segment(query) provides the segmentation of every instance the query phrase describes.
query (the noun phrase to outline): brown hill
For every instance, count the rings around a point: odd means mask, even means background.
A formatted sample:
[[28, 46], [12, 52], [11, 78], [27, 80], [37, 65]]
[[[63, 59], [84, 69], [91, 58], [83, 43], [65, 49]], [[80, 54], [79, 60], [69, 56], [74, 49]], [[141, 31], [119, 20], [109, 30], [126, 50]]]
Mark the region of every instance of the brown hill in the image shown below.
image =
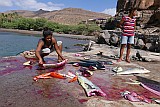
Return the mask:
[[56, 22], [63, 24], [77, 24], [82, 21], [84, 21], [88, 19], [103, 18], [108, 18], [112, 16], [106, 14], [95, 12], [85, 10], [78, 8], [65, 8], [65, 9], [53, 11], [45, 11], [41, 9], [39, 11], [35, 11], [19, 10], [15, 10], [6, 12], [6, 13], [17, 12], [20, 16], [32, 18], [45, 18], [51, 21]]

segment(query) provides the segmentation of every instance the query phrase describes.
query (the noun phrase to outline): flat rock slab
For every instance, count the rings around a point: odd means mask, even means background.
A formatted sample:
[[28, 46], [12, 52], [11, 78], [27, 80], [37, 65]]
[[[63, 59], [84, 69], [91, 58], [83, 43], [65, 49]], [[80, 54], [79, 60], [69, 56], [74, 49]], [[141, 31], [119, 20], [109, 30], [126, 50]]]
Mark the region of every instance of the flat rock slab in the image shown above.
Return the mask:
[[[36, 82], [37, 81], [33, 81], [33, 77], [47, 72], [52, 72], [54, 71], [66, 74], [68, 71], [72, 71], [74, 73], [80, 68], [71, 66], [73, 65], [67, 64], [63, 67], [58, 69], [48, 69], [40, 70], [39, 71], [38, 66], [36, 61], [32, 59], [26, 59], [20, 56], [16, 56], [18, 57], [11, 57], [1, 58], [0, 61], [0, 82], [1, 86], [0, 91], [0, 102], [1, 100], [0, 106], [3, 107], [46, 107], [44, 106], [53, 107], [75, 107], [73, 106], [82, 107], [93, 107], [97, 106], [104, 107], [104, 105], [108, 107], [109, 106], [120, 105], [118, 106], [125, 105], [131, 107], [135, 106], [137, 107], [137, 104], [129, 102], [125, 100], [121, 97], [120, 92], [122, 92], [126, 90], [138, 92], [136, 93], [141, 94], [149, 98], [159, 98], [159, 97], [150, 92], [146, 90], [142, 87], [138, 85], [131, 85], [124, 83], [130, 79], [128, 78], [135, 79], [136, 79], [136, 77], [132, 75], [128, 76], [113, 76], [112, 73], [114, 73], [110, 70], [117, 65], [106, 65], [106, 69], [104, 70], [98, 70], [94, 71], [94, 75], [93, 76], [88, 78], [90, 80], [95, 84], [101, 88], [107, 95], [106, 97], [102, 97], [98, 96], [87, 97], [84, 91], [80, 85], [79, 86], [78, 82], [68, 83], [69, 79], [59, 79], [55, 78], [49, 79], [40, 79]], [[33, 65], [29, 66], [23, 66], [24, 61], [25, 62], [27, 61], [30, 60], [34, 62]], [[147, 104], [148, 107], [155, 106], [159, 106], [156, 104]], [[143, 103], [145, 107], [146, 107], [146, 103], [140, 102], [138, 103], [141, 107]], [[48, 61], [52, 59], [49, 57], [45, 60]], [[70, 62], [73, 60], [69, 60]]]

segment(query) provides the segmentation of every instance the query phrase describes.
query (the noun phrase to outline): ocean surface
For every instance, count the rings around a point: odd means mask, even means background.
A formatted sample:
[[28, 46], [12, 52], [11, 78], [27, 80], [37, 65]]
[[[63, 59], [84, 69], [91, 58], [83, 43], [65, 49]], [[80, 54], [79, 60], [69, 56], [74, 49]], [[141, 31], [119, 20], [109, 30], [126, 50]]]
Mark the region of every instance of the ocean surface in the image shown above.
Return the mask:
[[[13, 56], [14, 56], [24, 51], [30, 50], [32, 49], [36, 49], [36, 48], [38, 41], [42, 36], [33, 35], [27, 34], [23, 34], [8, 32], [0, 32], [0, 57]], [[75, 46], [78, 44], [84, 44], [88, 43], [88, 40], [80, 40], [69, 38], [64, 37], [60, 37], [54, 36], [58, 42], [58, 40], [64, 41], [63, 42], [63, 51], [70, 52], [78, 52], [83, 50], [83, 47], [81, 46]]]

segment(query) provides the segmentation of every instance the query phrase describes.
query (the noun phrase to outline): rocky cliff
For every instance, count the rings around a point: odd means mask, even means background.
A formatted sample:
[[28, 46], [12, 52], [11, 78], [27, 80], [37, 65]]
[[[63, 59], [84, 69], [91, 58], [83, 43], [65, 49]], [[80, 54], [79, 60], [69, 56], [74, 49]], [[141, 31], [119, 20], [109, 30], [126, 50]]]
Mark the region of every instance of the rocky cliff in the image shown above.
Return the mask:
[[140, 10], [153, 9], [158, 9], [159, 6], [160, 8], [160, 0], [118, 0], [117, 5], [117, 11], [119, 11], [121, 9], [125, 10], [132, 7], [136, 8]]

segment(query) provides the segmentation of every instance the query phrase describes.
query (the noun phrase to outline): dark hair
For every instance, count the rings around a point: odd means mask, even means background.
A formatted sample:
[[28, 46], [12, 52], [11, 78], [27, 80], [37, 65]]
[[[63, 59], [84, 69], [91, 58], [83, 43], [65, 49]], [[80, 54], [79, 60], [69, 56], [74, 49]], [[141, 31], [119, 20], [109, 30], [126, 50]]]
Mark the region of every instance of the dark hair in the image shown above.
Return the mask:
[[46, 27], [43, 29], [43, 36], [45, 39], [48, 35], [52, 35], [52, 31], [50, 30]]

